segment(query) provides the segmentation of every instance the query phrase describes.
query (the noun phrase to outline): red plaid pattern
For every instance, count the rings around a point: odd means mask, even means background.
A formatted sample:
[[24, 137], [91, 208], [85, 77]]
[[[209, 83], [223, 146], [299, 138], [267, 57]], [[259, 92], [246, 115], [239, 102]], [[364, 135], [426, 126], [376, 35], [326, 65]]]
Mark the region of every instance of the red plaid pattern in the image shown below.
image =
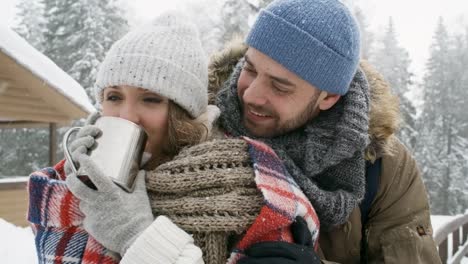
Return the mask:
[[[106, 249], [90, 236], [82, 227], [83, 214], [79, 211], [79, 200], [71, 194], [65, 184], [64, 161], [62, 160], [53, 168], [48, 168], [32, 173], [28, 184], [30, 204], [28, 218], [36, 235], [36, 248], [40, 264], [47, 263], [62, 264], [111, 264], [118, 263], [120, 259], [118, 255]], [[260, 142], [245, 138], [249, 145], [249, 153], [254, 164], [255, 178], [257, 186], [263, 194], [265, 203], [259, 215], [232, 253], [228, 263], [233, 264], [241, 257], [244, 249], [257, 242], [268, 241], [278, 241], [293, 242], [292, 235], [289, 228], [296, 216], [302, 216], [306, 221], [310, 230], [316, 249], [319, 232], [319, 223], [318, 218], [312, 206], [285, 168], [282, 162], [270, 147]]]
[[79, 201], [68, 189], [64, 181], [65, 177], [64, 168], [64, 159], [52, 168], [46, 168], [31, 174], [28, 184], [29, 198], [29, 204], [28, 219], [36, 236], [35, 241], [39, 264], [72, 264], [76, 263], [87, 264], [114, 264], [119, 262], [119, 256], [116, 254], [106, 249], [87, 233], [82, 227], [82, 221], [84, 216], [79, 209]]
[[290, 226], [297, 216], [301, 216], [305, 219], [311, 233], [315, 249], [317, 249], [317, 244], [319, 232], [319, 220], [313, 207], [285, 168], [282, 162], [273, 150], [264, 143], [243, 137], [249, 144], [249, 153], [254, 165], [255, 179], [257, 186], [264, 196], [265, 205], [263, 206], [259, 215], [241, 240], [237, 245], [230, 258], [228, 263], [233, 264], [243, 256], [242, 252], [254, 243], [268, 241], [278, 241], [293, 242]]

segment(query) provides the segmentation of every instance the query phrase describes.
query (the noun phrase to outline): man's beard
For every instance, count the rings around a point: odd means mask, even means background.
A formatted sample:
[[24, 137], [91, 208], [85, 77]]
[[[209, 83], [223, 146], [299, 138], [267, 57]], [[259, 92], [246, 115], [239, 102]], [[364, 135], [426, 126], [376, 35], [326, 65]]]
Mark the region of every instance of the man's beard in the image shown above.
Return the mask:
[[[259, 133], [248, 128], [246, 119], [244, 111], [246, 111], [244, 105], [242, 98], [240, 98], [242, 107], [243, 115], [243, 121], [244, 125], [249, 132], [253, 135], [259, 137], [264, 137], [266, 138], [279, 136], [287, 133], [297, 129], [303, 126], [309, 122], [316, 117], [318, 112], [317, 110], [318, 106], [317, 103], [320, 92], [316, 92], [310, 100], [308, 104], [304, 110], [296, 117], [292, 119], [286, 120], [283, 124], [279, 123], [277, 118], [274, 120], [275, 124], [271, 129], [268, 129]], [[262, 107], [252, 105], [248, 105], [248, 109], [252, 109], [256, 112], [261, 113], [267, 113], [273, 117], [278, 117], [276, 111]]]

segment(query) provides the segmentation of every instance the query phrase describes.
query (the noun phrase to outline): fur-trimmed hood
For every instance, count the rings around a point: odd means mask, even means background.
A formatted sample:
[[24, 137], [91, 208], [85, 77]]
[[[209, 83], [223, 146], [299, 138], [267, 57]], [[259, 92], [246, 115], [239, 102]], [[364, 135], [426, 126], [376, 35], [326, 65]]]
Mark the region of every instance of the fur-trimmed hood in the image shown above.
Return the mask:
[[[360, 66], [365, 73], [369, 83], [371, 96], [369, 132], [370, 143], [366, 150], [366, 159], [372, 161], [385, 154], [391, 155], [392, 153], [389, 139], [397, 132], [400, 122], [399, 102], [397, 96], [391, 93], [389, 85], [379, 73], [366, 61], [361, 61]], [[223, 50], [212, 55], [209, 67], [209, 84], [208, 88], [209, 96], [209, 103], [214, 105], [214, 99], [224, 82], [228, 79], [239, 59], [243, 57], [247, 49], [245, 45], [237, 41], [231, 43]]]

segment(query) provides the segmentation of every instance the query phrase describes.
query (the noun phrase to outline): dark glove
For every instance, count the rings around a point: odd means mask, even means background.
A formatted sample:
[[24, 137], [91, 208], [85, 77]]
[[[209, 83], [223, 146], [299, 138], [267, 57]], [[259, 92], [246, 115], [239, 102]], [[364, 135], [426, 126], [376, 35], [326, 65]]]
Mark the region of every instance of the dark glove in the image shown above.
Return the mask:
[[321, 262], [318, 256], [313, 249], [313, 245], [312, 236], [307, 226], [306, 222], [303, 218], [298, 216], [293, 224], [291, 225], [291, 229], [295, 243], [281, 242], [263, 242], [255, 244], [248, 248], [244, 252], [246, 256], [238, 261], [238, 264], [320, 264]]

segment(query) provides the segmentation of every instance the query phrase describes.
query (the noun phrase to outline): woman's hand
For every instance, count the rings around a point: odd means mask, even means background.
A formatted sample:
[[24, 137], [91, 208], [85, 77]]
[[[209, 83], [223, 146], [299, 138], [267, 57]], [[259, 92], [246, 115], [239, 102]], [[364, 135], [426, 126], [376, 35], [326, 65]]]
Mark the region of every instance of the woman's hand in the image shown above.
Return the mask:
[[141, 170], [138, 174], [136, 179], [134, 191], [131, 194], [125, 191], [112, 182], [110, 178], [105, 176], [96, 164], [85, 154], [81, 154], [76, 156], [80, 165], [84, 168], [97, 190], [92, 189], [86, 185], [73, 173], [69, 175], [66, 180], [68, 187], [75, 196], [80, 199], [80, 209], [85, 215], [83, 224], [86, 231], [90, 233], [97, 241], [107, 248], [123, 255], [129, 247], [135, 240], [153, 221], [153, 217], [145, 184], [145, 171]]
[[[90, 114], [87, 119], [84, 126], [80, 129], [76, 135], [75, 139], [69, 145], [68, 149], [71, 154], [71, 158], [75, 164], [78, 162], [77, 158], [79, 155], [88, 153], [90, 149], [94, 146], [95, 142], [95, 138], [101, 134], [101, 130], [96, 126], [94, 126], [95, 122], [100, 116], [100, 112], [95, 112]], [[72, 173], [71, 165], [67, 159], [64, 166], [66, 175], [68, 175]]]

